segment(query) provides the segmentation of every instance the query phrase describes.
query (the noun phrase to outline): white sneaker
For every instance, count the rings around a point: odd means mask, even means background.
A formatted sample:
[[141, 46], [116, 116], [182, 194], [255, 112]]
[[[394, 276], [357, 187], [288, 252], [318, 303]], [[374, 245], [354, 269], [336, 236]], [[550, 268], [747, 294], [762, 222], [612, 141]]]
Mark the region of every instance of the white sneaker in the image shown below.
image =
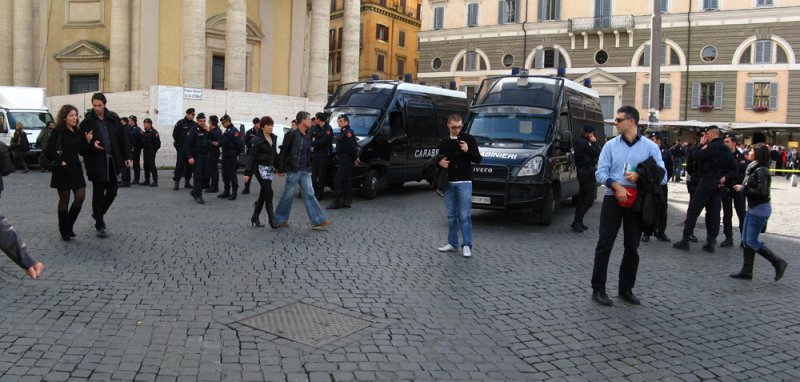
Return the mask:
[[463, 255], [466, 259], [467, 258], [471, 257], [472, 253], [471, 252], [471, 248], [468, 246], [464, 246], [463, 249]]
[[443, 247], [439, 247], [438, 250], [441, 252], [454, 252], [458, 249], [448, 243], [447, 245]]

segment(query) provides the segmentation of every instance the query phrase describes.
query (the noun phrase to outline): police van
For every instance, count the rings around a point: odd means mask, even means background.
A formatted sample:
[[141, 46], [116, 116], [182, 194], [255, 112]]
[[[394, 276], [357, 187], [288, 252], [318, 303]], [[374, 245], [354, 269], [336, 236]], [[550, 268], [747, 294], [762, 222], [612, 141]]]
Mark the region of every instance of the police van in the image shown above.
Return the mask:
[[531, 76], [524, 74], [496, 77], [483, 80], [471, 103], [464, 131], [476, 138], [483, 159], [480, 164], [473, 166], [473, 188], [472, 207], [478, 209], [517, 211], [526, 213], [530, 221], [550, 226], [554, 213], [563, 201], [580, 193], [572, 148], [584, 125], [595, 126], [598, 142], [605, 142], [602, 113], [598, 94], [591, 89], [564, 78], [547, 76]]
[[466, 94], [462, 92], [398, 81], [368, 81], [341, 85], [325, 107], [325, 111], [337, 137], [340, 132], [336, 122], [340, 114], [348, 114], [351, 129], [358, 139], [361, 164], [353, 170], [353, 185], [361, 188], [364, 198], [374, 198], [380, 189], [387, 186], [400, 186], [407, 181], [418, 181], [423, 179], [423, 168], [427, 161], [438, 153], [438, 144], [440, 140], [449, 136], [446, 125], [448, 115], [458, 114], [466, 118], [467, 110]]

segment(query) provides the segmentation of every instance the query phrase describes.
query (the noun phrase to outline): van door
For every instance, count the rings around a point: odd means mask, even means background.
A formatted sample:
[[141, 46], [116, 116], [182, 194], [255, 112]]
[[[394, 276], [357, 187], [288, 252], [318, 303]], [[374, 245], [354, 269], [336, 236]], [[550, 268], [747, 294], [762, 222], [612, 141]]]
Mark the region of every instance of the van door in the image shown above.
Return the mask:
[[405, 108], [406, 131], [408, 139], [407, 153], [406, 180], [418, 180], [422, 178], [422, 170], [426, 162], [437, 153], [438, 141], [437, 135], [435, 106], [432, 100], [428, 98], [418, 97], [407, 99]]
[[408, 139], [406, 131], [406, 125], [403, 108], [397, 107], [389, 113], [388, 124], [388, 129], [387, 146], [389, 150], [389, 164], [387, 168], [387, 180], [389, 184], [401, 184], [406, 180], [407, 152], [407, 147]]

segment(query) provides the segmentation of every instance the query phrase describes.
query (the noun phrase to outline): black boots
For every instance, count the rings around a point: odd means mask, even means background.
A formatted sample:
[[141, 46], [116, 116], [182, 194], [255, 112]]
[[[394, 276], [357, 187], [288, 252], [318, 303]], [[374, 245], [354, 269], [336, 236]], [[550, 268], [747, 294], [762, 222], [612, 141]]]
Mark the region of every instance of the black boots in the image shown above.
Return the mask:
[[233, 188], [233, 189], [229, 197], [228, 196], [228, 200], [236, 200], [237, 198], [237, 188]]
[[243, 191], [241, 192], [243, 195], [251, 193], [250, 192], [250, 184], [248, 181], [244, 186]]
[[77, 236], [74, 232], [74, 225], [77, 220], [79, 214], [82, 206], [79, 205], [77, 206], [73, 203], [72, 207], [68, 210], [67, 217], [67, 221], [68, 225], [66, 226], [67, 230], [66, 232], [71, 238], [75, 238]]
[[158, 187], [158, 180], [156, 179], [154, 179], [152, 183], [151, 182], [150, 187]]
[[229, 187], [225, 187], [223, 192], [217, 195], [217, 198], [228, 198], [231, 196], [229, 190], [230, 190]]
[[72, 238], [69, 234], [69, 219], [67, 210], [58, 210], [58, 222], [59, 232], [61, 236], [62, 240], [67, 241], [71, 240]]
[[176, 191], [177, 191], [181, 188], [179, 188], [180, 184], [180, 180], [176, 180], [175, 179], [174, 184], [173, 190]]
[[252, 226], [259, 227], [264, 227], [264, 226], [260, 221], [259, 215], [260, 215], [262, 207], [263, 206], [258, 204], [260, 203], [257, 200], [255, 203], [254, 201], [254, 209], [253, 214], [251, 218], [251, 222]]
[[756, 252], [759, 254], [771, 263], [775, 269], [776, 274], [774, 280], [777, 281], [782, 278], [786, 268], [788, 265], [784, 260], [780, 258], [764, 245], [762, 244], [762, 248]]
[[266, 208], [268, 216], [268, 223], [271, 228], [275, 229], [279, 227], [279, 225], [275, 223], [275, 218], [274, 214], [273, 205], [271, 201], [267, 203], [266, 204]]
[[728, 275], [732, 278], [750, 280], [752, 279], [752, 274], [754, 261], [755, 251], [748, 247], [743, 248], [743, 262], [742, 269], [737, 273]]
[[720, 244], [720, 247], [729, 247], [733, 246], [733, 240], [731, 237], [727, 236], [726, 236], [725, 240]]

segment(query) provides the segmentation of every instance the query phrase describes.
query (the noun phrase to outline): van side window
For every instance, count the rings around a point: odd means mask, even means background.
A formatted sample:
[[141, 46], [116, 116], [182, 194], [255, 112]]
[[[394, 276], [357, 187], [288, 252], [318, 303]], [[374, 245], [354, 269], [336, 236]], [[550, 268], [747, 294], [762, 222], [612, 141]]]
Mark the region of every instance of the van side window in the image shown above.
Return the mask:
[[569, 114], [563, 113], [559, 115], [559, 124], [558, 122], [559, 127], [556, 131], [556, 136], [558, 139], [560, 132], [561, 131], [571, 131]]
[[418, 144], [435, 144], [437, 138], [435, 134], [436, 126], [435, 110], [434, 105], [430, 103], [414, 102], [409, 102], [406, 106], [406, 128], [409, 139], [409, 143]]

